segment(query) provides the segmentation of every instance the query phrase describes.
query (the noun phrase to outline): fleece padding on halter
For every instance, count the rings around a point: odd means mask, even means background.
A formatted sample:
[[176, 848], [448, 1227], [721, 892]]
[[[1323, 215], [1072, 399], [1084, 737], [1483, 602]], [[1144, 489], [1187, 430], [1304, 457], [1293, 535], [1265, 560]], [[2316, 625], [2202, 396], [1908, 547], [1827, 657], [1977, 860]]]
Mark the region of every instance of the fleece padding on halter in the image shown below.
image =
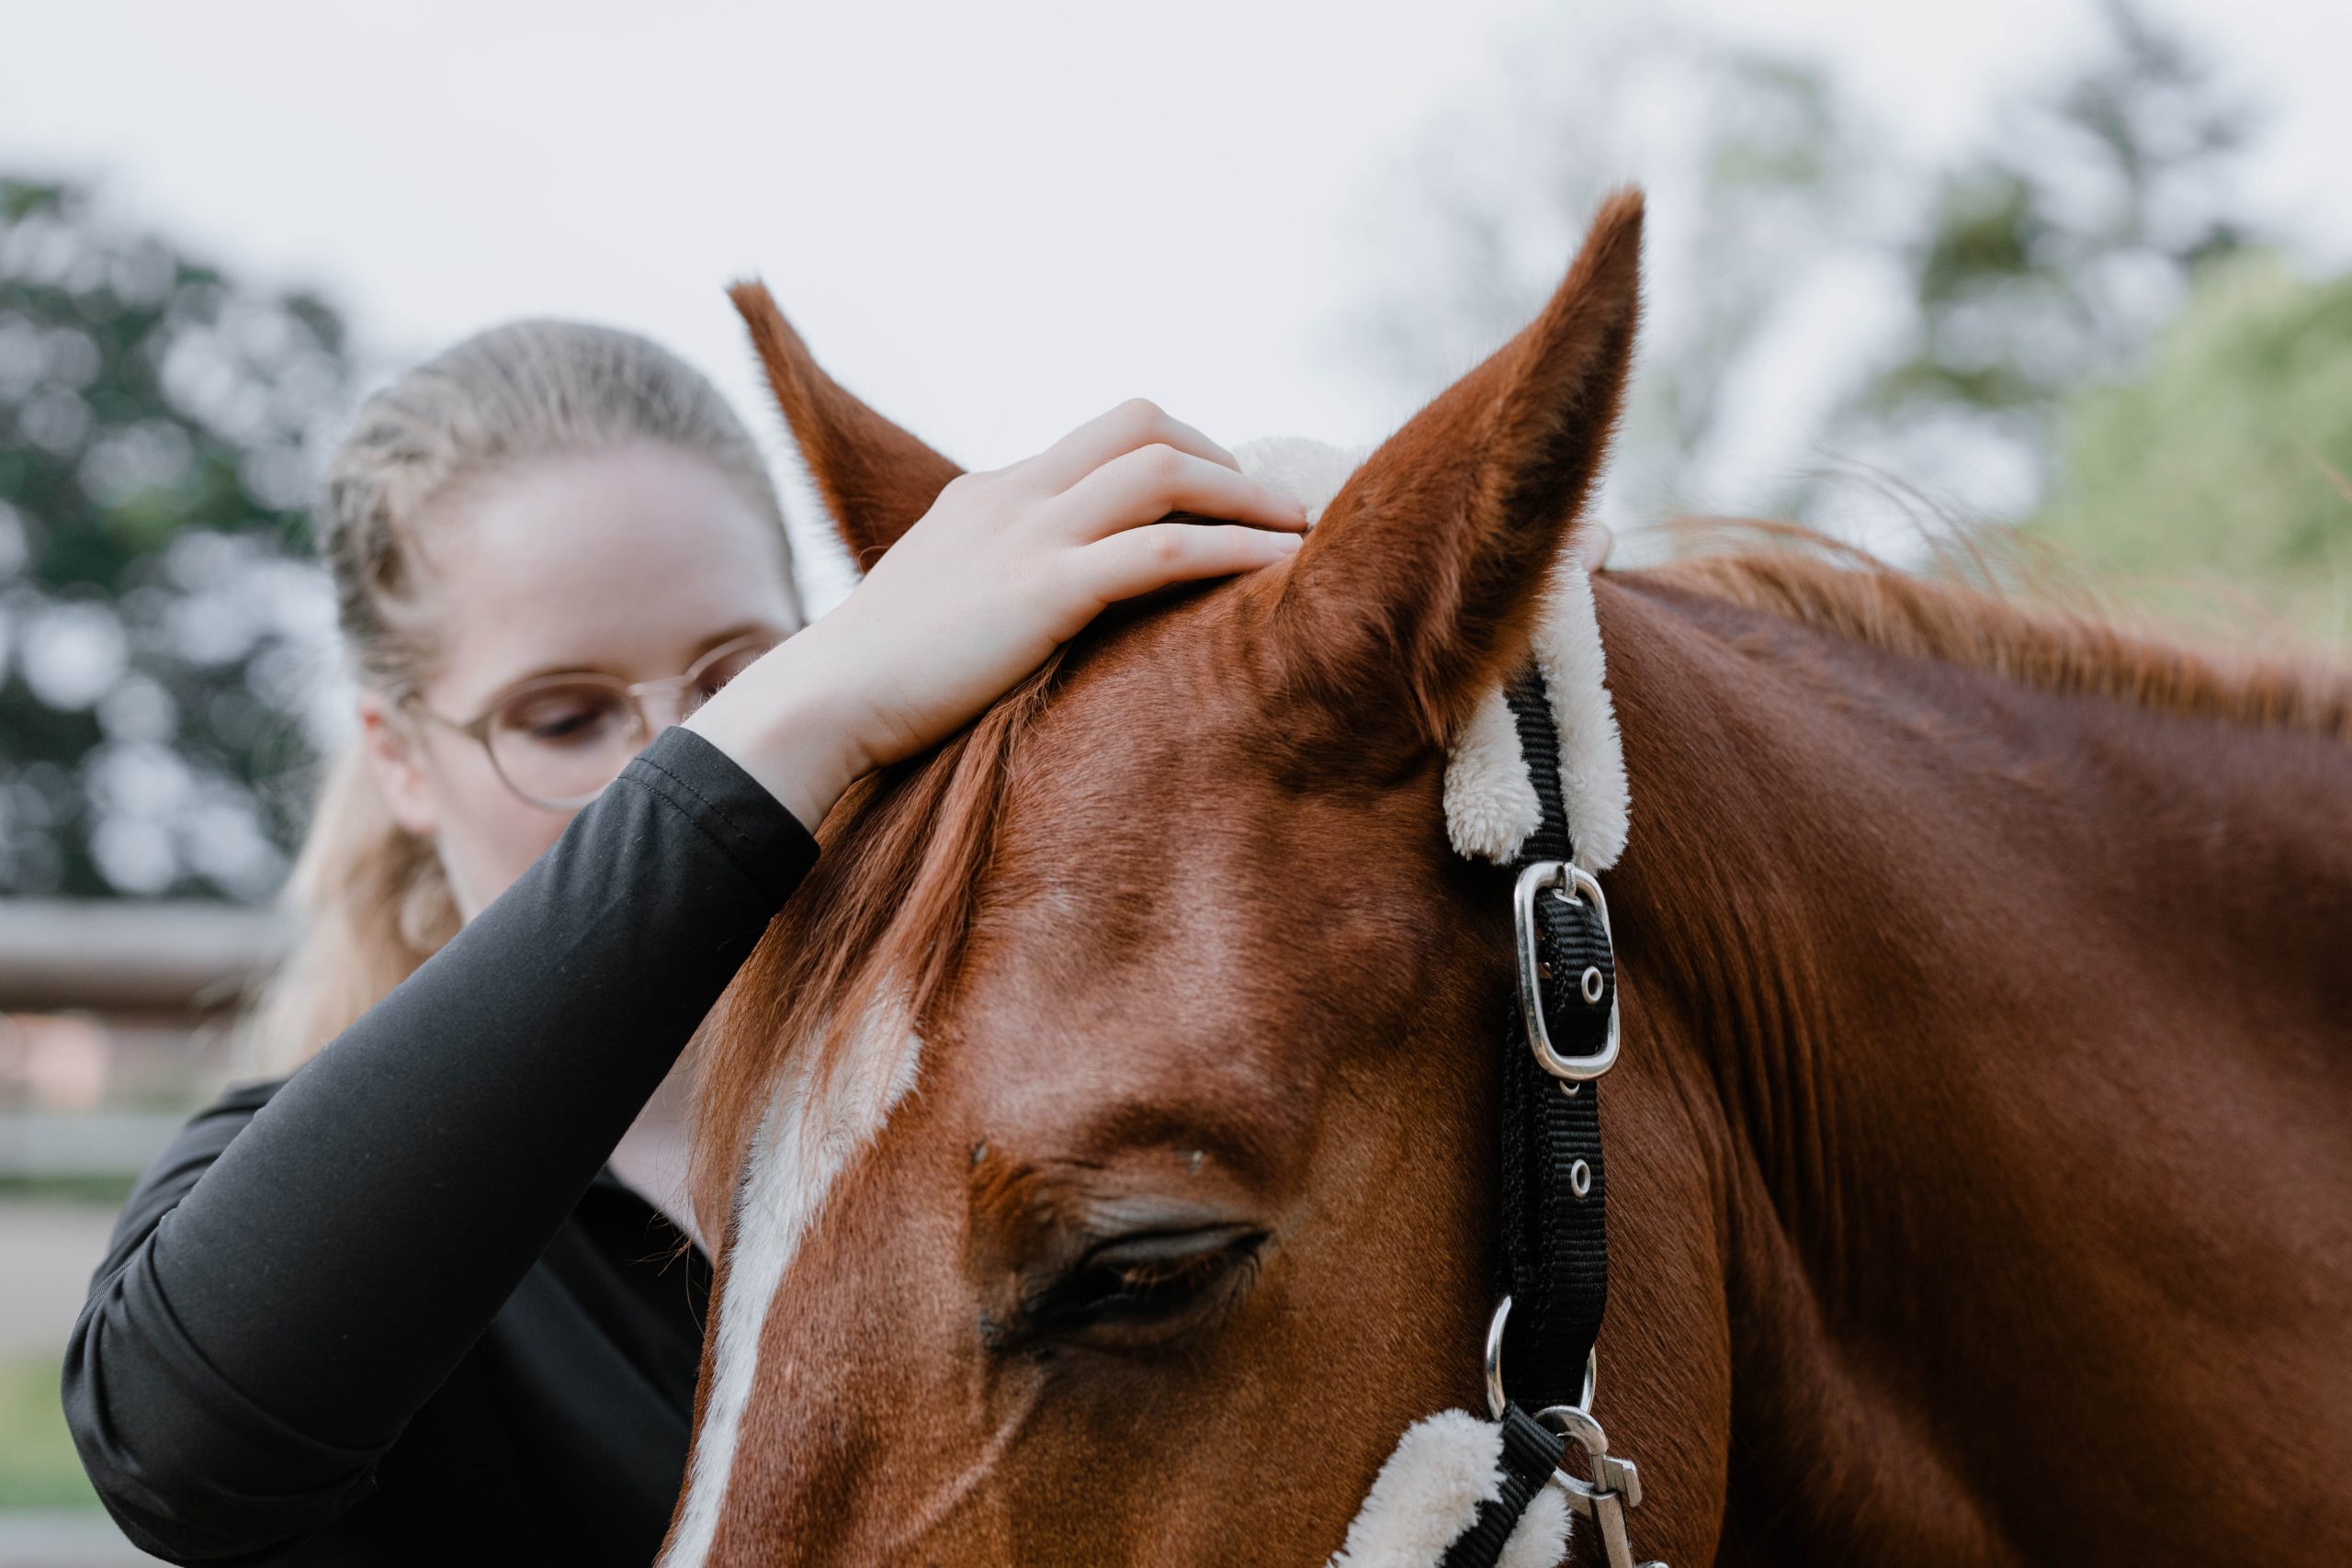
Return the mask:
[[[1548, 702], [1558, 755], [1558, 801], [1576, 863], [1595, 874], [1613, 864], [1625, 845], [1631, 814], [1621, 740], [1605, 682], [1605, 665], [1589, 581], [1573, 549], [1565, 546], [1550, 570], [1529, 660]], [[1503, 1498], [1508, 1484], [1503, 1427], [1458, 1410], [1427, 1417], [1408, 1429], [1384, 1467], [1330, 1568], [1436, 1568], [1479, 1518], [1481, 1503]], [[1531, 773], [1521, 725], [1500, 683], [1486, 694], [1450, 746], [1442, 798], [1449, 838], [1459, 853], [1511, 868], [1545, 827], [1544, 799]], [[1304, 503], [1315, 523], [1365, 456], [1306, 440], [1281, 439], [1246, 445], [1236, 453], [1245, 472]], [[1557, 1488], [1541, 1484], [1519, 1514], [1497, 1562], [1511, 1568], [1550, 1568], [1565, 1556], [1571, 1512]], [[1493, 1529], [1529, 1496], [1522, 1479]]]
[[[1561, 786], [1577, 864], [1595, 874], [1613, 864], [1627, 841], [1630, 803], [1620, 736], [1605, 682], [1605, 663], [1589, 579], [1572, 549], [1564, 547], [1553, 564], [1531, 651], [1550, 695], [1559, 745]], [[1470, 720], [1451, 741], [1443, 799], [1449, 839], [1462, 855], [1509, 866], [1541, 820], [1541, 807], [1500, 683], [1483, 694]], [[1284, 437], [1247, 443], [1236, 450], [1244, 471], [1306, 505], [1314, 521], [1368, 454], [1306, 439]]]
[[[1454, 1540], [1471, 1528], [1481, 1502], [1501, 1495], [1502, 1429], [1456, 1409], [1427, 1417], [1409, 1427], [1379, 1474], [1329, 1568], [1435, 1568]], [[1555, 1487], [1545, 1486], [1529, 1502], [1502, 1551], [1498, 1568], [1553, 1568], [1565, 1557], [1571, 1516], [1566, 1499]]]

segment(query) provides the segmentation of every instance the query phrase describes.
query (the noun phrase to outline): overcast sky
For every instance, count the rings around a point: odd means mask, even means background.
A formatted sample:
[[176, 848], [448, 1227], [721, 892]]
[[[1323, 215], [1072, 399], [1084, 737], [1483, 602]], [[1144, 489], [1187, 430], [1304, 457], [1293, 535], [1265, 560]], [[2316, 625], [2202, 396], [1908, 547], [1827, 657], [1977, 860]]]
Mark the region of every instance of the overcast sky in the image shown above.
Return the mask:
[[[645, 330], [685, 353], [773, 429], [720, 288], [733, 276], [763, 273], [827, 363], [870, 400], [967, 464], [1010, 461], [1123, 396], [1145, 393], [1228, 442], [1279, 431], [1368, 440], [1405, 412], [1400, 390], [1351, 374], [1329, 351], [1330, 315], [1355, 276], [1350, 217], [1434, 109], [1476, 89], [1537, 7], [1520, 0], [1346, 3], [800, 5], [411, 4], [386, 6], [0, 0], [0, 169], [100, 177], [117, 211], [159, 224], [252, 276], [321, 287], [356, 318], [370, 351], [389, 366], [518, 313], [577, 314]], [[2093, 34], [2088, 7], [2025, 0], [1938, 6], [1866, 0], [1690, 0], [1695, 28], [1819, 55], [1926, 159], [1979, 135], [2007, 93], [2062, 69]], [[2172, 0], [2157, 7], [2214, 50], [2270, 120], [2252, 197], [2326, 264], [2352, 259], [2350, 5], [2345, 0]], [[1566, 7], [1599, 29], [1616, 18], [1603, 6]]]

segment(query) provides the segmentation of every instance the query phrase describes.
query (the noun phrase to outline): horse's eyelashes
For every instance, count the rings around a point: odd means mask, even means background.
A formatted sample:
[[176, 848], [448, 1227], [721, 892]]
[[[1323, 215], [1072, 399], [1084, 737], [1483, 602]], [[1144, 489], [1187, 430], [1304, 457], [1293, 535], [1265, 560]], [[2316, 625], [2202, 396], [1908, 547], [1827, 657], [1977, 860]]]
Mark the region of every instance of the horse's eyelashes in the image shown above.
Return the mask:
[[1249, 1227], [1227, 1225], [1184, 1232], [1152, 1232], [1114, 1238], [1091, 1248], [1071, 1269], [1046, 1281], [1023, 1302], [1021, 1317], [1029, 1336], [1097, 1340], [1121, 1348], [1140, 1346], [1204, 1325], [1237, 1299], [1251, 1277], [1265, 1234]]
[[1220, 1240], [1211, 1236], [1196, 1246], [1165, 1246], [1161, 1237], [1136, 1247], [1113, 1247], [1097, 1255], [1087, 1271], [1103, 1300], [1143, 1303], [1159, 1301], [1214, 1283], [1239, 1260], [1243, 1252], [1254, 1252], [1257, 1237], [1245, 1234]]

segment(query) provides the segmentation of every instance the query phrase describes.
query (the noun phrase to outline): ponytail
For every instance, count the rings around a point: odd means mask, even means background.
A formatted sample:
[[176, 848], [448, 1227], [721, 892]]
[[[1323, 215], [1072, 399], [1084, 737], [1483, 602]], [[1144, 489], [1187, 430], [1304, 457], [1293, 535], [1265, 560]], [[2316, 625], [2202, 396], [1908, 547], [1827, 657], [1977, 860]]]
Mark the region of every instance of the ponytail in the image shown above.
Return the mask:
[[460, 917], [434, 846], [399, 826], [359, 741], [355, 738], [330, 761], [306, 838], [280, 899], [294, 935], [288, 953], [260, 993], [237, 1041], [240, 1077], [272, 1077], [289, 1073], [356, 1020], [454, 935]]

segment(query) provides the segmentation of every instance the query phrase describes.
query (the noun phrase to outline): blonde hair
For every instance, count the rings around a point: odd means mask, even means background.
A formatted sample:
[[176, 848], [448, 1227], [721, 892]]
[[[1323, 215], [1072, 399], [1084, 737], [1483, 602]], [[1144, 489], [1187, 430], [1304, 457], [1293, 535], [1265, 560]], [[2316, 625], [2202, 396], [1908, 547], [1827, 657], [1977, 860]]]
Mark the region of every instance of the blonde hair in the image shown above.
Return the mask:
[[[480, 333], [398, 378], [362, 404], [330, 461], [313, 532], [333, 580], [344, 646], [356, 679], [396, 702], [413, 694], [433, 666], [435, 627], [418, 567], [418, 525], [463, 487], [541, 458], [588, 454], [641, 442], [669, 446], [709, 460], [775, 524], [783, 546], [782, 512], [758, 446], [714, 386], [684, 361], [644, 337], [613, 329], [560, 321], [523, 321]], [[288, 1073], [358, 1018], [456, 933], [460, 916], [434, 845], [400, 827], [356, 737], [325, 764], [311, 822], [283, 896], [292, 923], [292, 944], [247, 1017], [240, 1040], [240, 1072], [254, 1077]]]

